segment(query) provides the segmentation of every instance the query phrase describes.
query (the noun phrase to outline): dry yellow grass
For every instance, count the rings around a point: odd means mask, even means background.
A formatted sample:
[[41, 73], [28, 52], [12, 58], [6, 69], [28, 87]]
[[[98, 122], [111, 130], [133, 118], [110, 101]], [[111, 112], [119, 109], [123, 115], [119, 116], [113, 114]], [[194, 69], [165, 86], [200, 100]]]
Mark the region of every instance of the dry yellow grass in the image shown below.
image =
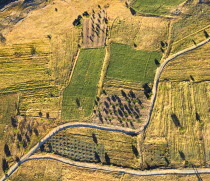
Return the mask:
[[[77, 166], [72, 166], [55, 161], [51, 160], [34, 160], [23, 163], [17, 171], [7, 181], [25, 181], [27, 178], [27, 181], [55, 181], [59, 180], [66, 181], [99, 181], [97, 180], [104, 181], [140, 181], [138, 180], [145, 181], [162, 181], [166, 180], [175, 181], [197, 181], [198, 177], [195, 175], [172, 175], [142, 176], [138, 176], [118, 173], [88, 169], [76, 167]], [[210, 175], [206, 174], [199, 174], [203, 181], [207, 181], [210, 179]]]
[[111, 40], [118, 43], [128, 44], [132, 46], [135, 44], [136, 48], [140, 50], [144, 50], [153, 51], [159, 50], [161, 41], [166, 42], [167, 42], [168, 34], [168, 30], [170, 21], [166, 19], [162, 18], [148, 17], [131, 17], [133, 16], [124, 18], [120, 17], [116, 18], [112, 26], [111, 31]]
[[210, 53], [210, 43], [207, 43], [207, 44], [195, 50], [189, 52], [183, 55], [182, 55], [169, 63], [164, 70], [162, 76], [161, 75], [161, 80], [180, 81], [186, 81], [190, 80], [191, 81], [195, 81], [210, 80], [210, 63], [209, 59]]
[[151, 166], [157, 166], [164, 165], [180, 167], [181, 166], [190, 166], [191, 164], [200, 166], [209, 163], [209, 135], [208, 137], [209, 119], [210, 116], [209, 111], [209, 95], [210, 83], [208, 82], [195, 83], [187, 82], [162, 82], [159, 86], [158, 96], [156, 101], [155, 106], [149, 126], [146, 131], [146, 136], [142, 146], [143, 162], [147, 162]]

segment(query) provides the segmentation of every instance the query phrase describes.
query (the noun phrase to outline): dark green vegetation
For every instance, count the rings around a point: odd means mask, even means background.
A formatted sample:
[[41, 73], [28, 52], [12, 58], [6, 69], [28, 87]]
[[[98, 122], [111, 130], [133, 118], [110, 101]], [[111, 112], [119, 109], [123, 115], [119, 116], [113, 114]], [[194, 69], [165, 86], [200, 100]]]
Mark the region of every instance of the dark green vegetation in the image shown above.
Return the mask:
[[78, 119], [82, 117], [86, 117], [90, 115], [91, 112], [94, 105], [94, 101], [96, 94], [97, 89], [97, 85], [99, 80], [101, 70], [104, 56], [104, 49], [84, 49], [83, 51], [82, 49], [78, 60], [71, 80], [69, 85], [64, 91], [63, 98], [62, 117], [64, 120], [73, 119]]
[[164, 15], [169, 13], [171, 8], [178, 6], [181, 3], [185, 1], [183, 0], [134, 0], [134, 3], [132, 4], [132, 8], [134, 8], [137, 12], [145, 14], [160, 15]]
[[161, 58], [161, 54], [159, 52], [151, 51], [143, 51], [132, 49], [130, 46], [121, 44], [112, 44], [111, 47], [111, 51], [110, 64], [108, 69], [107, 76], [108, 78], [117, 79], [134, 82], [148, 83], [153, 82], [156, 68], [157, 68], [157, 62], [159, 62]]

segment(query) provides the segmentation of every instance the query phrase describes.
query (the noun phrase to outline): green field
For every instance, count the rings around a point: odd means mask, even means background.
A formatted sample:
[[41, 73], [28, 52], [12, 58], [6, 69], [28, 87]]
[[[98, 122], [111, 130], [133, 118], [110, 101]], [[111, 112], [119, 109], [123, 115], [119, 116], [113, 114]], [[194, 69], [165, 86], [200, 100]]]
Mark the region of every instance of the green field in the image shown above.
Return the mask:
[[134, 8], [137, 12], [147, 14], [161, 15], [168, 14], [171, 8], [178, 6], [181, 3], [185, 1], [183, 0], [135, 0], [133, 4], [132, 3], [132, 8]]
[[102, 49], [87, 49], [81, 50], [81, 52], [70, 83], [66, 89], [65, 88], [63, 96], [62, 115], [62, 119], [66, 120], [77, 119], [89, 116], [92, 110], [94, 103], [95, 95], [96, 97], [97, 86], [99, 79], [102, 66], [103, 60], [105, 53], [104, 49], [100, 48]]
[[107, 77], [113, 79], [117, 79], [127, 81], [135, 82], [148, 83], [153, 82], [155, 73], [157, 66], [155, 63], [155, 58], [159, 62], [161, 58], [161, 54], [159, 52], [151, 51], [144, 51], [132, 49], [130, 46], [121, 44], [112, 44], [111, 47], [111, 52], [110, 63], [107, 74]]

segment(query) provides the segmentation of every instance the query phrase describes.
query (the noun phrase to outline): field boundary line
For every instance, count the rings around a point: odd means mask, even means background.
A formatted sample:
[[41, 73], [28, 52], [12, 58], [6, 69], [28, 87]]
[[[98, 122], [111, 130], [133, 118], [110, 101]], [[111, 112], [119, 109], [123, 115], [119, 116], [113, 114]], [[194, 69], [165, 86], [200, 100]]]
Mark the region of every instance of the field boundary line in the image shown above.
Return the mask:
[[107, 71], [109, 65], [110, 57], [110, 44], [109, 42], [106, 48], [105, 46], [105, 56], [103, 61], [102, 70], [101, 68], [100, 78], [98, 84], [97, 96], [100, 96], [102, 90], [103, 84]]

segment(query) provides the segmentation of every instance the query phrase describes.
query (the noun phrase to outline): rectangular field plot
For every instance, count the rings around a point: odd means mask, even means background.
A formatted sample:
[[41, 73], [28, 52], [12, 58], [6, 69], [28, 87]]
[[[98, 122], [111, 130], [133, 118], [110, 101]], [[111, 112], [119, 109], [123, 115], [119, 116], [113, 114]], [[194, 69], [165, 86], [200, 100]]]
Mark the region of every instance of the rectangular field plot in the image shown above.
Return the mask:
[[69, 138], [69, 136], [67, 135], [66, 135], [59, 134], [55, 135], [47, 141], [44, 145], [44, 151], [48, 152], [52, 152], [56, 154], [64, 156], [70, 158], [74, 160], [90, 162], [104, 162], [105, 160], [104, 149], [104, 145], [98, 145], [95, 143], [86, 142], [80, 139], [73, 138]]
[[166, 14], [170, 13], [170, 9], [174, 7], [174, 8], [180, 4], [181, 3], [185, 1], [183, 0], [175, 0], [177, 1], [167, 0], [136, 0], [132, 6], [137, 12], [141, 13], [150, 14], [159, 15]]
[[149, 83], [153, 82], [156, 68], [157, 68], [157, 65], [161, 58], [161, 54], [158, 52], [152, 51], [154, 52], [137, 50], [131, 48], [130, 46], [121, 44], [113, 44], [111, 45], [111, 49], [110, 64], [108, 69], [107, 76], [108, 78], [117, 79], [127, 81], [138, 82], [143, 84], [144, 83]]
[[15, 92], [21, 90], [26, 90], [32, 87], [42, 87], [51, 85], [52, 78], [50, 75], [49, 63], [50, 59], [50, 47], [49, 43], [45, 42], [40, 42], [36, 41], [36, 42], [25, 44], [17, 44], [10, 46], [2, 46], [0, 49], [0, 70], [1, 68], [0, 75], [0, 92], [4, 93], [9, 92]]
[[69, 85], [68, 86], [64, 91], [62, 110], [62, 118], [65, 120], [77, 119], [89, 116], [91, 112], [94, 105], [94, 101], [96, 94], [98, 81], [99, 81], [100, 74], [102, 66], [104, 55], [105, 54], [104, 49], [100, 48], [102, 49], [94, 49], [82, 50], [81, 52], [71, 80]]
[[106, 20], [107, 22], [106, 14], [105, 10], [101, 10], [100, 12], [92, 15], [91, 18], [85, 19], [84, 18], [83, 25], [83, 47], [85, 48], [96, 47], [100, 47], [104, 46], [106, 42], [107, 27]]

